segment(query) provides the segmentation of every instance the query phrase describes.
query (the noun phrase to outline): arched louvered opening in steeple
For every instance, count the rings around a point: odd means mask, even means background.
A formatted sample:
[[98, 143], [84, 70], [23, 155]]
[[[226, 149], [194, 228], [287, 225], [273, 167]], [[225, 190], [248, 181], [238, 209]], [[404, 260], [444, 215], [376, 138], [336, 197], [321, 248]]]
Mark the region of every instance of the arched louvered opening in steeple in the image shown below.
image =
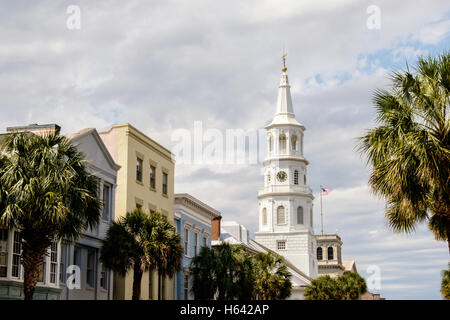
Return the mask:
[[333, 260], [334, 258], [334, 252], [333, 247], [328, 247], [328, 260]]
[[286, 146], [287, 140], [286, 135], [282, 133], [279, 137], [279, 150], [280, 154], [286, 154]]
[[270, 155], [273, 151], [273, 138], [271, 134], [269, 132], [268, 137], [268, 149]]
[[263, 226], [267, 226], [267, 209], [265, 208], [263, 208], [262, 215], [262, 222]]
[[295, 152], [296, 150], [297, 152], [297, 137], [294, 133], [294, 135], [292, 135], [291, 140], [291, 150]]
[[318, 247], [317, 250], [317, 260], [319, 260], [319, 261], [323, 259], [323, 251], [321, 247]]
[[285, 214], [285, 208], [283, 206], [279, 206], [277, 209], [277, 224], [284, 224], [286, 223]]
[[304, 218], [303, 207], [301, 206], [300, 205], [297, 209], [297, 224], [304, 224]]

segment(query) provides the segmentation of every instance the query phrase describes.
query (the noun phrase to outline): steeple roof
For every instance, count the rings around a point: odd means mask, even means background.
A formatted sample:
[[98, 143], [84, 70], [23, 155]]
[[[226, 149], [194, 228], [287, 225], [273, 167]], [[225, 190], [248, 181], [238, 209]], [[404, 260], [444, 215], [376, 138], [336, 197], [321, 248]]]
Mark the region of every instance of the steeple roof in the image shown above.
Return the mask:
[[302, 127], [304, 130], [304, 126], [297, 121], [294, 114], [291, 95], [289, 82], [288, 80], [287, 69], [284, 65], [282, 71], [278, 93], [277, 105], [276, 109], [276, 113], [273, 120], [266, 128], [271, 127], [275, 125], [293, 125]]

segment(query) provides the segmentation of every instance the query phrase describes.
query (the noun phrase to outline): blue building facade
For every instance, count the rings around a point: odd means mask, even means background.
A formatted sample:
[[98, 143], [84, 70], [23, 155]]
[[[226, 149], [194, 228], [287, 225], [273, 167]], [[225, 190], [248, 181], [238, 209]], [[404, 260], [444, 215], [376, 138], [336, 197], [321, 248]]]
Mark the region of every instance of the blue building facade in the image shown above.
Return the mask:
[[174, 287], [174, 299], [179, 300], [193, 300], [194, 297], [191, 291], [192, 287], [192, 278], [190, 274], [190, 264], [192, 260], [200, 251], [202, 247], [211, 247], [211, 220], [221, 216], [220, 212], [214, 209], [188, 194], [175, 194], [174, 219], [174, 223], [177, 230], [181, 237], [182, 245], [184, 249], [183, 260], [183, 269], [175, 275]]

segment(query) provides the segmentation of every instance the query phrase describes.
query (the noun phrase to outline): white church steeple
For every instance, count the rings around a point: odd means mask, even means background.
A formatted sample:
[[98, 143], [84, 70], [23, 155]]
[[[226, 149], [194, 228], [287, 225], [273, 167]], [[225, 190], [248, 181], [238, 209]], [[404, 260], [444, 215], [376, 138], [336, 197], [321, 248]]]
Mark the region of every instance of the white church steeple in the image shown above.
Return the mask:
[[285, 62], [285, 56], [283, 56], [283, 64], [275, 115], [271, 123], [266, 126], [267, 133], [268, 153], [263, 163], [264, 169], [264, 187], [258, 191], [259, 207], [259, 231], [255, 233], [255, 240], [283, 256], [311, 278], [315, 278], [318, 270], [315, 249], [316, 242], [313, 233], [313, 196], [311, 188], [308, 187], [306, 178], [308, 161], [303, 157], [303, 139], [305, 128], [295, 118]]
[[295, 118], [292, 101], [290, 88], [291, 88], [288, 80], [287, 69], [285, 63], [286, 53], [283, 57], [283, 65], [281, 77], [278, 92], [276, 111], [275, 117], [269, 126], [280, 124], [289, 124], [299, 126], [304, 128]]

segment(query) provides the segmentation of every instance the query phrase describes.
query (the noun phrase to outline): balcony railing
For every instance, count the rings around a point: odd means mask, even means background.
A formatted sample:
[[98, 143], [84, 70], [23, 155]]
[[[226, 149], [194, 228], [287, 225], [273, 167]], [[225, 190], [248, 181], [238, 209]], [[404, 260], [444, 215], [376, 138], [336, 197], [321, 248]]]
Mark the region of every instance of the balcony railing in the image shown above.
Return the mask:
[[258, 195], [270, 193], [279, 193], [292, 192], [296, 192], [308, 194], [312, 194], [312, 190], [310, 187], [306, 186], [287, 186], [282, 185], [284, 186], [269, 186], [261, 188], [258, 191]]

